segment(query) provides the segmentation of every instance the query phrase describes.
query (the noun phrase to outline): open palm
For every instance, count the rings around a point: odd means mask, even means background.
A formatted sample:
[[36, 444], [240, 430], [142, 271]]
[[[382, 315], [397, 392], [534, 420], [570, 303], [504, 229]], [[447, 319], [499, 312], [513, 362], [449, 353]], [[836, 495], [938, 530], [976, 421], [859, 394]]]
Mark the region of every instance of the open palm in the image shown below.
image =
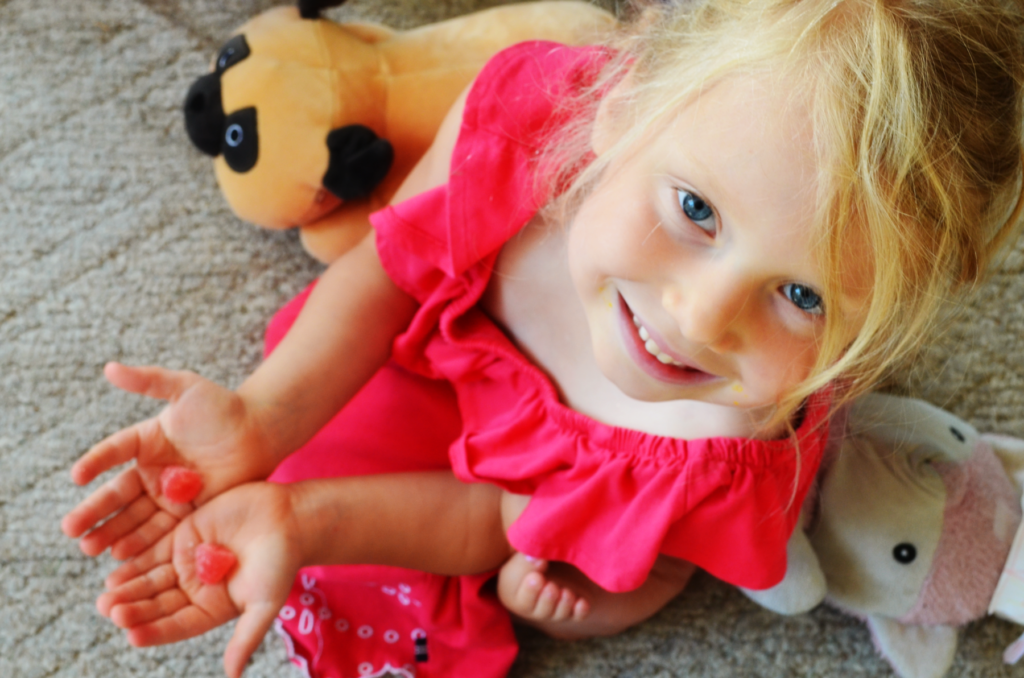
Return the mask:
[[[287, 489], [270, 483], [252, 483], [224, 493], [183, 519], [177, 527], [145, 552], [127, 562], [107, 577], [107, 591], [96, 601], [100, 612], [127, 631], [130, 644], [139, 647], [172, 643], [200, 635], [241, 615], [224, 656], [225, 672], [233, 678], [239, 677], [250, 655], [257, 648], [289, 593], [299, 566], [299, 556], [288, 535], [296, 533], [291, 526]], [[196, 547], [203, 543], [217, 543], [234, 552], [239, 562], [223, 581], [208, 586], [198, 579], [195, 556]]]
[[[68, 536], [81, 537], [80, 546], [87, 555], [96, 555], [111, 547], [114, 558], [126, 559], [149, 547], [175, 526], [180, 519], [224, 490], [244, 482], [265, 478], [274, 468], [263, 435], [237, 394], [193, 373], [166, 370], [158, 367], [133, 368], [111, 363], [104, 371], [111, 383], [127, 391], [170, 401], [159, 415], [119, 431], [94, 446], [72, 466], [72, 478], [78, 485], [86, 484], [105, 471], [134, 460], [134, 464], [93, 492], [65, 517], [61, 527]], [[183, 466], [197, 471], [204, 485], [194, 501], [185, 505], [172, 502], [161, 493], [160, 474], [168, 466]]]

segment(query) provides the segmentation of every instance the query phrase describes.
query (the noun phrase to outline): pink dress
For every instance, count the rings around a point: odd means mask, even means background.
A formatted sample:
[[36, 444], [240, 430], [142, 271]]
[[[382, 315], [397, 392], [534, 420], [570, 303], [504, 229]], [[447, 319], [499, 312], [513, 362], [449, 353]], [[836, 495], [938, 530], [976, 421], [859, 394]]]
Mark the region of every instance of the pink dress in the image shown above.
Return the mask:
[[[684, 559], [731, 583], [749, 588], [768, 588], [782, 579], [786, 568], [786, 545], [818, 468], [828, 433], [828, 396], [815, 396], [805, 407], [798, 431], [799, 453], [790, 440], [768, 441], [732, 438], [688, 440], [668, 438], [601, 424], [562, 405], [550, 380], [526, 358], [476, 304], [488, 284], [499, 249], [541, 206], [531, 169], [548, 133], [559, 124], [559, 100], [590, 82], [607, 57], [602, 50], [533, 42], [514, 46], [495, 57], [480, 74], [467, 102], [447, 184], [372, 215], [382, 262], [393, 281], [422, 304], [408, 330], [394, 342], [393, 360], [315, 440], [285, 463], [277, 479], [450, 467], [463, 482], [488, 482], [514, 493], [531, 495], [529, 506], [507, 534], [514, 547], [528, 555], [572, 563], [604, 589], [627, 592], [642, 584], [659, 553]], [[412, 675], [503, 675], [507, 667], [475, 661], [475, 648], [493, 649], [499, 610], [489, 608], [489, 615], [467, 625], [483, 624], [489, 632], [468, 631], [459, 664], [436, 674], [428, 662], [412, 663]], [[493, 606], [495, 602], [480, 578], [459, 578], [458, 600]], [[329, 570], [337, 581], [347, 568], [317, 568], [321, 584]], [[276, 317], [267, 343], [290, 322]], [[386, 568], [362, 568], [357, 576], [371, 579]], [[418, 627], [430, 641], [438, 628]], [[295, 317], [296, 302], [282, 313]], [[376, 674], [341, 672], [339, 676]]]

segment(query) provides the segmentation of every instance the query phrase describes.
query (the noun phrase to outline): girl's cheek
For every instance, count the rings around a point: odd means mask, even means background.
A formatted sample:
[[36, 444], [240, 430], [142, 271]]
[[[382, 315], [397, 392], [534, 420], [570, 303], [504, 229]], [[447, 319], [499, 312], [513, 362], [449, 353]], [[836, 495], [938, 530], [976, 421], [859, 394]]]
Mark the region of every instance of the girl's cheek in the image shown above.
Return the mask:
[[816, 341], [790, 338], [770, 346], [766, 346], [756, 367], [750, 372], [753, 379], [747, 380], [749, 385], [746, 390], [750, 399], [757, 397], [768, 402], [776, 402], [781, 395], [807, 378], [812, 370], [817, 357]]
[[786, 383], [784, 389], [787, 390], [803, 381], [809, 377], [817, 359], [817, 341], [811, 340], [802, 342], [802, 346], [794, 353], [791, 364], [785, 373], [783, 379]]

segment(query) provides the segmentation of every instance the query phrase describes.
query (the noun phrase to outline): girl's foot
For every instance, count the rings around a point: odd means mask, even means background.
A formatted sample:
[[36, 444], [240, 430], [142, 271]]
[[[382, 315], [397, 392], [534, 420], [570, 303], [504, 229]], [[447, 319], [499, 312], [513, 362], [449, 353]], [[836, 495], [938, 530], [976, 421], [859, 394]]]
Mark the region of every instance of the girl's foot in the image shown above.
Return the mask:
[[659, 555], [646, 581], [634, 591], [614, 593], [602, 589], [576, 568], [566, 563], [532, 560], [517, 552], [501, 569], [498, 580], [498, 595], [503, 604], [524, 622], [554, 637], [567, 640], [616, 634], [650, 617], [683, 589], [696, 568], [693, 564]]
[[590, 605], [587, 599], [579, 595], [571, 589], [553, 580], [547, 573], [548, 561], [530, 558], [521, 553], [515, 553], [500, 570], [498, 581], [499, 598], [508, 610], [528, 623], [541, 626], [551, 622], [579, 622], [590, 614]]

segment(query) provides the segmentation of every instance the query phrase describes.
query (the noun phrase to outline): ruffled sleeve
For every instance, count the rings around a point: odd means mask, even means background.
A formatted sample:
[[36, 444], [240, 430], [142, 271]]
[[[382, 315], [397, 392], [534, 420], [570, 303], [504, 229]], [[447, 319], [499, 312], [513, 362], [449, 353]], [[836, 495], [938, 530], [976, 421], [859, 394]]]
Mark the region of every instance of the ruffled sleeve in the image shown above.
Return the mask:
[[[606, 52], [592, 48], [578, 49], [539, 40], [516, 45], [497, 54], [478, 75], [465, 104], [459, 135], [451, 158], [451, 172], [448, 184], [372, 214], [371, 221], [385, 245], [387, 262], [394, 263], [414, 252], [426, 266], [455, 279], [493, 254], [532, 217], [545, 197], [534, 180], [533, 168], [546, 140], [545, 132], [558, 126], [558, 107], [572, 88], [587, 80], [586, 73], [596, 72], [607, 59]], [[422, 271], [405, 271], [401, 264], [395, 271], [398, 281], [421, 295], [432, 290], [434, 284], [421, 285], [418, 278]], [[395, 257], [394, 246], [402, 249]]]
[[591, 80], [610, 56], [604, 49], [570, 47], [546, 41], [529, 41], [501, 51], [487, 63], [475, 80], [465, 104], [459, 135], [451, 159], [449, 183], [372, 214], [369, 218], [377, 233], [377, 246], [384, 268], [400, 288], [424, 304], [408, 331], [396, 340], [394, 348], [398, 361], [430, 376], [441, 376], [420, 358], [431, 335], [435, 332], [443, 309], [455, 299], [462, 299], [457, 312], [477, 302], [499, 249], [535, 215], [545, 197], [534, 177], [533, 169], [547, 139], [547, 133], [560, 125], [560, 104], [571, 93]]
[[[548, 457], [548, 467], [529, 472], [537, 481], [529, 505], [509, 531], [509, 540], [519, 551], [538, 557], [572, 563], [598, 584], [609, 591], [630, 591], [644, 582], [659, 553], [694, 563], [724, 581], [750, 589], [766, 589], [780, 582], [786, 573], [786, 545], [798, 521], [803, 502], [814, 482], [828, 435], [829, 396], [817, 395], [809, 403], [796, 448], [790, 440], [762, 441], [727, 438], [686, 441], [647, 436], [638, 432], [612, 428], [576, 438], [573, 448], [560, 458]], [[505, 475], [492, 464], [479, 467], [480, 474]], [[514, 487], [514, 479], [489, 478], [492, 483]]]

